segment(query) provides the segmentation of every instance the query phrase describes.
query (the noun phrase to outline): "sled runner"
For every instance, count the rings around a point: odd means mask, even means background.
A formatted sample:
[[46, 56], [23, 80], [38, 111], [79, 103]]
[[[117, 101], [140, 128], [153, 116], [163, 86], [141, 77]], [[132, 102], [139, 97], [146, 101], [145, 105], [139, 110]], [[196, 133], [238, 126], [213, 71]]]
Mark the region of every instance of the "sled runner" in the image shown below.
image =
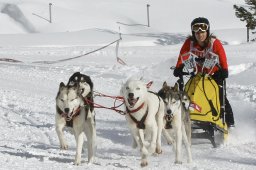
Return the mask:
[[[185, 72], [183, 72], [183, 75], [190, 75], [189, 79], [185, 85], [184, 89], [188, 94], [190, 98], [191, 102], [190, 107], [190, 116], [192, 123], [192, 138], [204, 138], [209, 139], [214, 147], [216, 147], [220, 144], [224, 142], [228, 134], [227, 125], [225, 121], [225, 86], [225, 81], [221, 89], [219, 86], [211, 76], [212, 69], [219, 64], [218, 60], [218, 56], [210, 51], [207, 56], [202, 62], [197, 56], [190, 52], [181, 56], [182, 62], [184, 66]], [[183, 76], [180, 76], [178, 82], [183, 90]], [[199, 72], [197, 69], [198, 63], [202, 71]]]

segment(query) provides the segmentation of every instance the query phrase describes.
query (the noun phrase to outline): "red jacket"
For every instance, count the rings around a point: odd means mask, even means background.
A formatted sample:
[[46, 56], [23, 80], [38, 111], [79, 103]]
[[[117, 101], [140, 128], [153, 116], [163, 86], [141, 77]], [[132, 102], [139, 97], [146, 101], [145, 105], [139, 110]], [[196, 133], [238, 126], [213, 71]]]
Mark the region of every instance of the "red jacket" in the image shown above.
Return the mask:
[[[219, 57], [219, 63], [222, 69], [224, 69], [228, 71], [228, 67], [226, 55], [225, 51], [219, 39], [212, 39], [213, 44], [210, 43], [208, 47], [204, 49], [200, 46], [197, 43], [193, 42], [192, 49], [190, 49], [191, 47], [191, 41], [192, 41], [189, 37], [184, 43], [180, 51], [180, 53], [176, 66], [176, 68], [178, 68], [182, 66], [182, 63], [181, 56], [186, 53], [191, 52], [196, 55], [200, 58], [202, 57], [203, 59], [206, 50], [212, 47], [212, 52], [218, 55]], [[216, 65], [211, 73], [217, 72], [218, 68]], [[199, 72], [201, 72], [202, 71], [200, 66], [197, 66]], [[208, 69], [207, 71], [209, 71]]]

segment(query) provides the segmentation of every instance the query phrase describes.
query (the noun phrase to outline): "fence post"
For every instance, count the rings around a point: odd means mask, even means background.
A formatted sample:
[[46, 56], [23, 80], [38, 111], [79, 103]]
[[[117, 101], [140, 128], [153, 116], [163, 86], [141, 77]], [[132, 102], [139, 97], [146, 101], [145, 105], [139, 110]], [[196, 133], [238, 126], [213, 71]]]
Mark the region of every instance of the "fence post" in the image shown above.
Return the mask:
[[49, 22], [52, 23], [52, 16], [51, 9], [52, 3], [49, 3]]
[[247, 42], [251, 41], [249, 39], [249, 26], [247, 26]]
[[148, 3], [147, 6], [147, 17], [148, 23], [148, 27], [150, 27], [149, 16], [149, 9], [150, 5]]

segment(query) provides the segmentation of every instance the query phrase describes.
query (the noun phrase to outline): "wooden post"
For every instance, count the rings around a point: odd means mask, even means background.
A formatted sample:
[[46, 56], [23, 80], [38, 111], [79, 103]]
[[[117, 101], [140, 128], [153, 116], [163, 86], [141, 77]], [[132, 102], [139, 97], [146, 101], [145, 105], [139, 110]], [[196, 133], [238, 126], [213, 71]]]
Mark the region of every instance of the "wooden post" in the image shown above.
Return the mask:
[[147, 6], [147, 17], [148, 23], [148, 27], [150, 27], [149, 16], [149, 9], [150, 5], [148, 3]]
[[251, 41], [249, 39], [249, 26], [247, 26], [247, 42]]
[[52, 23], [52, 16], [51, 9], [52, 3], [49, 3], [49, 22]]

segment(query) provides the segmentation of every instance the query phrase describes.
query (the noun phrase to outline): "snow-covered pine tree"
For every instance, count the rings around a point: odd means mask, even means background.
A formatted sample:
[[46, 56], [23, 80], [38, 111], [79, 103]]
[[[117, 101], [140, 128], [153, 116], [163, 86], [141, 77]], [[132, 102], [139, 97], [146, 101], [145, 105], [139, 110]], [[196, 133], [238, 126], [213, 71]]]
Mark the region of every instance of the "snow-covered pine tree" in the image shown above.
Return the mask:
[[[254, 30], [256, 27], [256, 0], [245, 0], [245, 4], [246, 2], [247, 6], [239, 6], [235, 5], [233, 6], [235, 10], [235, 14], [241, 21], [245, 21], [246, 22], [247, 32], [247, 42], [249, 42], [249, 30]], [[255, 41], [255, 39], [252, 40]], [[254, 31], [253, 33], [255, 33]]]

